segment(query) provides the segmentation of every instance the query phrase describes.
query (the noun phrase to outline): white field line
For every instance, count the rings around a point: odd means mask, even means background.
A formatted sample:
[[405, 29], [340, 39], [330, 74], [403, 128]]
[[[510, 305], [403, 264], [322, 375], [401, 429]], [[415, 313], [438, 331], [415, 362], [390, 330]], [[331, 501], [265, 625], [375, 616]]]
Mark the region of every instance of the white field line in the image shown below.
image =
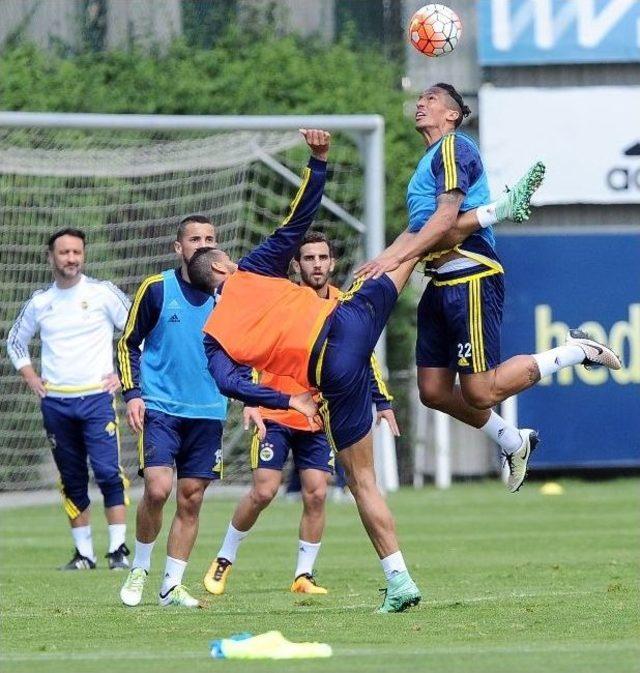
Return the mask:
[[[553, 599], [558, 598], [583, 596], [599, 594], [604, 598], [608, 595], [605, 589], [593, 590], [542, 591], [536, 592], [515, 592], [482, 596], [454, 598], [443, 600], [423, 600], [416, 610], [423, 613], [425, 608], [432, 607], [437, 608], [456, 607], [484, 603], [543, 598]], [[271, 614], [289, 614], [298, 607], [303, 614], [338, 613], [353, 610], [364, 610], [368, 609], [373, 613], [376, 606], [372, 602], [334, 605], [324, 607], [319, 605], [312, 606], [295, 606], [276, 608], [271, 610]], [[216, 616], [229, 616], [254, 615], [256, 611], [248, 609], [221, 609], [213, 603], [205, 603], [204, 610], [215, 610]], [[42, 612], [22, 612], [14, 611], [8, 612], [5, 608], [3, 616], [5, 620], [20, 618], [42, 618]], [[160, 612], [165, 609], [149, 603], [141, 606], [149, 615], [149, 610]], [[411, 615], [412, 611], [406, 614]]]

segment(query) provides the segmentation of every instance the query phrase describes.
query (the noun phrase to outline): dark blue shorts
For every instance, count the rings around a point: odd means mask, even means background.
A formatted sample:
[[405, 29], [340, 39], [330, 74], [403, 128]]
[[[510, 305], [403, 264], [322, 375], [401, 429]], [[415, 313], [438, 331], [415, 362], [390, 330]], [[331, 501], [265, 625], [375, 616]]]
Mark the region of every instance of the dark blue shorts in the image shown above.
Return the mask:
[[383, 275], [379, 280], [356, 280], [350, 290], [345, 293], [332, 317], [332, 321], [316, 367], [320, 373], [315, 382], [321, 393], [320, 412], [323, 418], [325, 431], [331, 447], [336, 451], [349, 447], [364, 437], [371, 430], [373, 421], [370, 375], [370, 357], [388, 320], [398, 296], [395, 286], [387, 275]]
[[87, 458], [91, 464], [95, 479], [103, 495], [105, 508], [129, 503], [125, 491], [128, 482], [119, 463], [119, 425], [112, 394], [104, 392], [82, 397], [62, 398], [47, 396], [40, 401], [44, 425], [59, 473], [64, 506], [69, 518], [74, 519], [89, 506], [88, 483], [89, 478]]
[[502, 272], [483, 276], [478, 273], [457, 278], [434, 277], [427, 287], [418, 306], [417, 324], [416, 362], [418, 367], [448, 368], [466, 374], [488, 371], [500, 365], [500, 335], [504, 298], [504, 280]]
[[145, 409], [144, 428], [138, 439], [139, 465], [140, 476], [146, 467], [176, 467], [177, 478], [201, 478], [215, 480], [222, 476], [223, 466], [222, 444], [223, 422], [219, 420], [205, 419], [195, 419], [173, 416], [154, 409]]
[[298, 430], [267, 420], [265, 424], [267, 432], [264, 440], [260, 440], [256, 431], [252, 439], [250, 456], [252, 469], [263, 468], [278, 470], [282, 470], [291, 451], [296, 469], [316, 469], [333, 473], [334, 456], [324, 433]]

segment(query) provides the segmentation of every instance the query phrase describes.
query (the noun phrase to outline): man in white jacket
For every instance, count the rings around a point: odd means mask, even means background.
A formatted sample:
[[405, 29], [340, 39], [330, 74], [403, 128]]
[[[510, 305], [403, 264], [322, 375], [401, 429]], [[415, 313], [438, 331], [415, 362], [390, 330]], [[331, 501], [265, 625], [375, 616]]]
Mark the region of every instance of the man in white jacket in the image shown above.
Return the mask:
[[[119, 464], [119, 438], [114, 396], [120, 385], [113, 366], [113, 329], [123, 330], [131, 301], [112, 283], [89, 278], [82, 273], [85, 255], [85, 234], [81, 230], [68, 228], [55, 232], [48, 240], [48, 257], [55, 281], [47, 288], [35, 291], [23, 307], [8, 336], [7, 349], [12, 362], [30, 388], [40, 399], [44, 425], [59, 472], [64, 507], [69, 519], [75, 546], [74, 557], [60, 569], [69, 570], [94, 569], [96, 565], [90, 522], [90, 500], [88, 494], [88, 457], [97, 483], [102, 492], [109, 531], [108, 565], [111, 570], [127, 568], [129, 551], [125, 545], [126, 523], [126, 478]], [[42, 344], [40, 376], [32, 366], [28, 347], [31, 340], [39, 330]]]

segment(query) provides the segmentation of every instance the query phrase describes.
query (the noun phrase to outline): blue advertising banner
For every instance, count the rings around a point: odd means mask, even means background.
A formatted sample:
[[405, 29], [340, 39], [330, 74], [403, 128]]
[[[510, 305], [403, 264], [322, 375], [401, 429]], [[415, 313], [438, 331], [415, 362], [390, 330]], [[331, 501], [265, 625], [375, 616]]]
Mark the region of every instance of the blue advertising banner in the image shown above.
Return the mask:
[[618, 372], [600, 368], [588, 370], [581, 366], [566, 368], [518, 396], [519, 426], [539, 429], [542, 441], [532, 460], [533, 468], [640, 467], [640, 226], [610, 230], [604, 228], [584, 230], [517, 228], [499, 229], [499, 253], [505, 269], [506, 298], [502, 338], [502, 360], [514, 355], [543, 351], [562, 344], [569, 328], [581, 327], [622, 355], [623, 367]]
[[493, 66], [589, 62], [595, 63], [640, 61], [640, 2], [636, 0], [478, 0], [479, 24], [478, 44], [480, 65]]

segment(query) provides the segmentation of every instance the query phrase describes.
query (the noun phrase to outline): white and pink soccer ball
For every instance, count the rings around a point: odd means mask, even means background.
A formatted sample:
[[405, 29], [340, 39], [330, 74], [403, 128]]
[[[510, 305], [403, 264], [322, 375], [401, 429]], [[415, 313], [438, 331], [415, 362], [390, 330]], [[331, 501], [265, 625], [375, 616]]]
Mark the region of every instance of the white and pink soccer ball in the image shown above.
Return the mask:
[[438, 57], [450, 53], [455, 49], [462, 34], [462, 24], [456, 13], [444, 4], [432, 3], [424, 6], [417, 10], [412, 17], [409, 26], [409, 38], [413, 46], [424, 55], [431, 57]]

